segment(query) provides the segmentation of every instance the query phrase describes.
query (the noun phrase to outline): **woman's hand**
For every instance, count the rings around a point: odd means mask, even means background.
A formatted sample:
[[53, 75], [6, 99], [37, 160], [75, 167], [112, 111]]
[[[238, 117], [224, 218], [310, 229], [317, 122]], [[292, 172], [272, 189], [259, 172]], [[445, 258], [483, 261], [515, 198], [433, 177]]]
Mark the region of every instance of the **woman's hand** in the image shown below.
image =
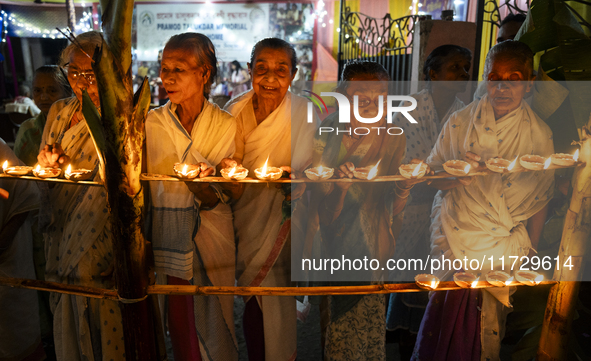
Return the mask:
[[0, 198], [3, 199], [8, 199], [9, 195], [9, 192], [1, 188], [0, 189]]
[[217, 166], [217, 168], [218, 174], [222, 174], [220, 173], [222, 169], [238, 167], [238, 162], [231, 158], [223, 158]]
[[199, 165], [201, 169], [199, 174], [199, 178], [203, 178], [211, 175], [214, 173], [214, 169], [213, 167], [209, 167], [206, 163], [202, 162], [201, 162], [197, 164]]
[[481, 171], [486, 169], [484, 162], [481, 162], [481, 157], [478, 155], [472, 152], [468, 151], [469, 152], [466, 152], [464, 160], [470, 164], [472, 170], [477, 171]]
[[[340, 166], [337, 170], [337, 176], [340, 178], [347, 178], [352, 179], [354, 176], [355, 165], [351, 162], [346, 162]], [[348, 190], [348, 188], [354, 183], [350, 182], [335, 182], [335, 186], [344, 191]]]
[[52, 146], [47, 144], [40, 152], [37, 158], [38, 162], [41, 167], [48, 167], [57, 168], [61, 165], [70, 161], [70, 158], [65, 153], [59, 143], [57, 143]]
[[[285, 198], [288, 201], [296, 200], [300, 198], [305, 192], [306, 188], [306, 183], [300, 183], [295, 186], [291, 186], [291, 192], [286, 195]], [[279, 168], [283, 171], [288, 173], [290, 179], [297, 179], [303, 177], [303, 172], [296, 171], [289, 166], [282, 166]], [[278, 183], [276, 187], [278, 188], [282, 188], [282, 184]]]

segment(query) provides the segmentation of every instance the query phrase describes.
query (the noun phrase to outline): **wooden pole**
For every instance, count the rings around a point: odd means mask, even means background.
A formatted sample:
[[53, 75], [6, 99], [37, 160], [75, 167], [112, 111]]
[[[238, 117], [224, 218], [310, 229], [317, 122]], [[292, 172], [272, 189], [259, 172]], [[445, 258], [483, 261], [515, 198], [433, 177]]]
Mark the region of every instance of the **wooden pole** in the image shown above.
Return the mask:
[[560, 282], [551, 288], [543, 323], [542, 334], [539, 345], [537, 356], [537, 360], [566, 360], [567, 358], [569, 336], [574, 312], [577, 301], [580, 278], [582, 274], [585, 253], [590, 240], [591, 230], [591, 135], [588, 128], [583, 127], [581, 133], [582, 144], [581, 149], [581, 160], [586, 161], [586, 167], [577, 169], [573, 177], [573, 191], [569, 209], [566, 216], [559, 253], [560, 260], [559, 269], [555, 270], [553, 279]]
[[67, 14], [68, 24], [68, 26], [73, 33], [76, 33], [76, 28], [75, 30], [76, 22], [76, 18], [74, 2], [73, 0], [66, 0], [65, 2]]

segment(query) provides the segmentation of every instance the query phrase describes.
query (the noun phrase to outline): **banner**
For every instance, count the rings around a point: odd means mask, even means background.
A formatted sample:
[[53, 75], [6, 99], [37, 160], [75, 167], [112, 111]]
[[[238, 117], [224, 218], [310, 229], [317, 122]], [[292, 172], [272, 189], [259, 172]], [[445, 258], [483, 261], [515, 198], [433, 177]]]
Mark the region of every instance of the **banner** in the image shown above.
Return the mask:
[[156, 61], [160, 52], [170, 37], [177, 34], [187, 32], [199, 32], [209, 37], [216, 49], [218, 60], [226, 62], [236, 60], [240, 62], [248, 62], [252, 48], [257, 41], [269, 36], [269, 4], [163, 4], [161, 5], [137, 5], [137, 60], [142, 61]]

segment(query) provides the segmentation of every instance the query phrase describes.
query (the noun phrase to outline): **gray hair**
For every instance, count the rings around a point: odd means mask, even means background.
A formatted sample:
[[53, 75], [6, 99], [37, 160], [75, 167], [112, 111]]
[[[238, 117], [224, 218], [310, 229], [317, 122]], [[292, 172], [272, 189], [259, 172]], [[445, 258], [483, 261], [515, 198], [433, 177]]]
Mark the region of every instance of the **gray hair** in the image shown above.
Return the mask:
[[359, 60], [353, 60], [345, 65], [340, 78], [339, 84], [336, 90], [344, 94], [347, 86], [347, 82], [351, 80], [356, 77], [363, 75], [370, 75], [375, 76], [378, 80], [385, 81], [390, 81], [390, 76], [386, 69], [380, 64], [375, 62]]
[[59, 66], [65, 66], [70, 60], [71, 54], [76, 50], [82, 50], [91, 57], [93, 57], [96, 46], [101, 47], [103, 42], [102, 35], [97, 31], [90, 31], [78, 35], [75, 39], [77, 41], [74, 43], [70, 43], [61, 53], [59, 61]]
[[495, 58], [510, 58], [522, 64], [527, 73], [528, 79], [533, 73], [533, 60], [534, 54], [527, 44], [517, 41], [508, 40], [497, 44], [491, 48], [486, 57], [484, 68], [484, 77], [486, 78], [490, 72], [492, 64], [492, 60]]
[[253, 48], [251, 52], [250, 62], [250, 66], [252, 67], [257, 56], [260, 51], [266, 48], [271, 49], [277, 50], [281, 50], [285, 51], [290, 59], [291, 63], [291, 75], [294, 75], [297, 69], [297, 58], [295, 48], [289, 43], [281, 39], [277, 38], [265, 38], [256, 43]]
[[188, 32], [186, 33], [178, 34], [171, 37], [166, 44], [164, 49], [173, 50], [180, 50], [178, 49], [190, 50], [194, 55], [198, 65], [205, 68], [209, 71], [209, 77], [204, 86], [203, 92], [206, 100], [207, 98], [208, 100], [211, 89], [211, 87], [217, 75], [217, 60], [215, 48], [213, 44], [209, 38], [201, 33]]

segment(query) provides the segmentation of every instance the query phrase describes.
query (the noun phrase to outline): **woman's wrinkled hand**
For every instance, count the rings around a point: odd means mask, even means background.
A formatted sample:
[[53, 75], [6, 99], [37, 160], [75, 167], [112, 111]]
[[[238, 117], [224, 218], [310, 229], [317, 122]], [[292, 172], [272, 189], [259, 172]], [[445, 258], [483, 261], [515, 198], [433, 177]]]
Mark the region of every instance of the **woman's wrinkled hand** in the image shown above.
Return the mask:
[[486, 166], [484, 162], [481, 162], [481, 157], [478, 155], [474, 153], [469, 151], [470, 152], [466, 152], [464, 160], [470, 164], [471, 168], [471, 170], [476, 171], [481, 171], [486, 169]]
[[57, 168], [61, 165], [70, 161], [70, 158], [65, 153], [59, 143], [57, 143], [52, 146], [47, 144], [40, 152], [37, 157], [39, 165], [42, 167], [46, 167]]
[[199, 174], [199, 178], [203, 178], [212, 175], [214, 172], [214, 168], [207, 165], [207, 163], [201, 162], [197, 164], [199, 165], [201, 169]]
[[217, 167], [218, 174], [222, 174], [220, 173], [222, 169], [238, 167], [238, 164], [234, 159], [230, 158], [225, 158], [220, 161], [221, 162], [217, 165], [216, 169]]

